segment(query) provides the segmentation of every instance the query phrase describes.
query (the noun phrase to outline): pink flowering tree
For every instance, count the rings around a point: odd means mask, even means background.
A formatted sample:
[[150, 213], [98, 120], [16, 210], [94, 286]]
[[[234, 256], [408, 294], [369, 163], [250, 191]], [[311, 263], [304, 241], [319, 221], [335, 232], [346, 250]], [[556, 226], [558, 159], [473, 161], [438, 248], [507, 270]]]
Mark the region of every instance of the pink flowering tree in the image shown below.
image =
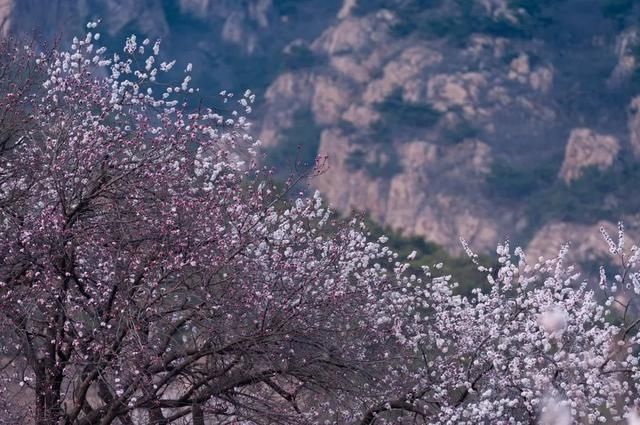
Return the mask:
[[249, 90], [239, 99], [221, 92], [226, 111], [188, 106], [196, 91], [190, 87], [190, 65], [180, 71], [179, 84], [172, 84], [174, 62], [161, 62], [158, 43], [128, 38], [123, 51], [110, 54], [96, 44], [99, 38], [91, 22], [85, 37], [74, 40], [70, 50], [42, 54], [7, 41], [1, 46], [0, 124], [0, 424], [202, 424], [581, 423], [620, 422], [633, 415], [638, 383], [637, 328], [633, 298], [640, 288], [637, 247], [624, 254], [623, 231], [618, 242], [605, 238], [621, 262], [621, 273], [609, 282], [604, 274], [599, 289], [581, 282], [573, 269], [564, 265], [564, 249], [557, 258], [537, 264], [528, 262], [521, 250], [499, 246], [499, 269], [486, 269], [490, 289], [459, 296], [455, 280], [427, 268], [418, 276], [411, 273], [411, 258], [401, 259], [384, 245], [384, 238], [373, 242], [359, 221], [344, 222], [333, 217], [318, 195], [309, 198], [297, 192], [296, 183], [306, 176], [294, 176], [283, 185], [275, 185], [268, 169], [259, 166], [247, 118], [255, 97]]
[[0, 324], [2, 363], [2, 422], [45, 424], [298, 423], [348, 420], [390, 391], [378, 377], [395, 370], [389, 353], [401, 350], [391, 324], [378, 322], [386, 294], [396, 285], [375, 263], [391, 254], [366, 238], [355, 224], [337, 224], [318, 196], [288, 201], [300, 176], [276, 188], [267, 169], [257, 167], [246, 114], [255, 97], [248, 91], [238, 100], [222, 92], [225, 105], [235, 105], [226, 118], [210, 108], [188, 108], [190, 65], [177, 85], [166, 83], [173, 64], [159, 61], [159, 44], [130, 37], [122, 52], [110, 55], [94, 44], [99, 37], [91, 23], [85, 38], [74, 40], [70, 50], [45, 55], [6, 44], [4, 62], [7, 69], [24, 72], [19, 55], [37, 69], [33, 77], [18, 79], [22, 92], [5, 86], [3, 112], [11, 124], [1, 159]]

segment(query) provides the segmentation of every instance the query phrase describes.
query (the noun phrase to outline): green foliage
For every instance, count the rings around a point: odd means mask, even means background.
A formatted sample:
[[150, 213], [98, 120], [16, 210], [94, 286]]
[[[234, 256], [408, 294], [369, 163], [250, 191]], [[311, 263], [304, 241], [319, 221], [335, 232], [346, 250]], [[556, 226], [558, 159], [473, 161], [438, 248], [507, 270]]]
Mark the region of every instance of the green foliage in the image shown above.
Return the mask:
[[[348, 169], [352, 171], [363, 170], [368, 173], [371, 177], [384, 178], [389, 178], [401, 172], [402, 170], [397, 153], [391, 144], [387, 143], [377, 143], [367, 147], [363, 146], [349, 153], [345, 161]], [[369, 152], [368, 155], [365, 149]]]
[[441, 113], [428, 104], [417, 104], [405, 102], [402, 97], [402, 93], [401, 89], [397, 89], [383, 101], [376, 105], [376, 109], [381, 115], [381, 124], [385, 127], [398, 126], [402, 126], [414, 128], [429, 128], [436, 124], [441, 117]]
[[337, 122], [337, 126], [344, 134], [349, 135], [350, 135], [356, 132], [357, 131], [357, 127], [351, 122], [343, 119], [341, 119]]
[[322, 128], [316, 124], [314, 119], [310, 110], [309, 109], [299, 110], [294, 114], [292, 126], [284, 130], [277, 146], [267, 149], [266, 152], [269, 162], [283, 168], [283, 166], [293, 166], [305, 168], [311, 167], [315, 163], [321, 138]]
[[393, 2], [389, 0], [373, 2], [375, 3], [395, 3], [392, 7], [399, 19], [391, 30], [398, 38], [413, 35], [426, 39], [445, 38], [458, 45], [464, 45], [473, 33], [482, 33], [497, 37], [512, 38], [530, 38], [533, 32], [540, 28], [550, 25], [553, 21], [553, 7], [563, 0], [509, 0], [509, 6], [518, 18], [517, 23], [507, 19], [488, 16], [483, 8], [475, 0], [454, 0], [455, 7], [441, 7], [442, 1], [428, 1], [410, 0]]
[[509, 0], [509, 5], [511, 9], [517, 12], [523, 10], [526, 15], [523, 23], [530, 25], [541, 25], [543, 26], [549, 24], [553, 21], [553, 7], [565, 0]]
[[[185, 13], [182, 11], [178, 0], [162, 0], [162, 6], [168, 25], [175, 29], [193, 32], [204, 32], [208, 30], [207, 24], [202, 20], [197, 18], [189, 13]], [[123, 28], [120, 32], [127, 34], [131, 33], [124, 29]]]
[[486, 182], [492, 194], [511, 200], [524, 200], [532, 194], [538, 192], [555, 183], [558, 170], [558, 166], [553, 162], [549, 162], [533, 167], [517, 167], [507, 163], [501, 162], [494, 162], [491, 169], [491, 173], [487, 177]]
[[[640, 66], [636, 65], [634, 67], [632, 72], [630, 81], [633, 87], [637, 87], [640, 86]], [[640, 54], [639, 56], [638, 52], [634, 52], [636, 57], [640, 59]]]
[[412, 13], [401, 10], [398, 14], [399, 18], [398, 22], [392, 27], [392, 32], [396, 37], [401, 38], [413, 35], [426, 39], [447, 38], [458, 44], [464, 44], [469, 35], [475, 32], [475, 22], [467, 22], [458, 16], [439, 15], [425, 12]]
[[305, 45], [294, 45], [283, 53], [281, 67], [284, 70], [289, 70], [294, 71], [306, 68], [310, 68], [322, 64], [321, 58], [312, 51]]
[[[380, 115], [380, 119], [371, 126], [370, 133], [360, 141], [361, 147], [351, 152], [345, 161], [350, 170], [364, 170], [373, 177], [391, 177], [402, 170], [397, 153], [392, 144], [393, 135], [391, 130], [403, 133], [429, 128], [435, 125], [441, 117], [441, 113], [427, 104], [416, 104], [405, 102], [402, 97], [402, 92], [399, 88], [381, 102], [377, 104], [376, 108]], [[354, 131], [353, 126], [345, 122], [342, 126], [347, 131]]]
[[355, 16], [362, 16], [381, 9], [387, 9], [401, 12], [403, 16], [413, 13], [421, 13], [439, 6], [443, 3], [443, 0], [365, 0], [367, 1], [362, 0], [358, 1], [352, 12]]
[[464, 44], [470, 35], [476, 33], [485, 33], [495, 36], [511, 38], [523, 36], [523, 31], [520, 26], [504, 19], [496, 20], [486, 15], [474, 0], [456, 0], [456, 10], [432, 10], [433, 7], [437, 6], [442, 2], [427, 2], [431, 4], [425, 8], [420, 1], [406, 1], [397, 9], [399, 21], [392, 29], [395, 35], [402, 37], [413, 34], [426, 39], [439, 38], [447, 38], [456, 44]]
[[550, 5], [554, 0], [510, 0], [509, 4], [512, 8], [517, 10], [520, 9], [524, 10], [526, 13], [533, 16], [538, 15], [544, 10], [544, 7]]
[[363, 149], [358, 149], [350, 152], [345, 159], [345, 163], [349, 171], [357, 171], [362, 169], [367, 166], [366, 153]]
[[416, 0], [411, 0], [400, 3], [395, 9], [398, 20], [392, 28], [392, 33], [398, 37], [404, 37], [414, 34], [420, 37], [429, 39], [447, 36], [455, 37], [455, 33], [459, 26], [457, 26], [454, 18], [435, 12], [433, 8], [440, 5], [441, 2], [428, 2], [427, 6], [423, 2]]
[[616, 20], [623, 20], [632, 10], [636, 0], [603, 0], [601, 9], [603, 15], [609, 19]]
[[274, 9], [279, 16], [287, 16], [294, 15], [297, 13], [300, 2], [299, 0], [272, 0], [272, 5]]
[[393, 8], [397, 7], [398, 2], [393, 0], [371, 0], [367, 1], [357, 1], [351, 12], [355, 16], [363, 16], [381, 9]]
[[392, 137], [392, 133], [391, 128], [395, 125], [391, 122], [386, 121], [384, 117], [378, 121], [373, 123], [370, 128], [371, 132], [371, 138], [374, 142], [378, 143], [382, 143], [391, 142]]
[[586, 223], [593, 223], [601, 219], [616, 221], [624, 214], [636, 213], [640, 208], [640, 164], [632, 160], [622, 160], [609, 170], [601, 171], [594, 167], [586, 168], [581, 177], [568, 185], [556, 177], [560, 166], [556, 160], [546, 164], [528, 168], [518, 168], [503, 164], [495, 163], [486, 181], [489, 192], [503, 201], [526, 202], [526, 214], [530, 228], [536, 228], [551, 220], [559, 220]]
[[452, 127], [445, 129], [443, 133], [443, 142], [447, 144], [456, 144], [461, 142], [467, 139], [475, 138], [479, 136], [480, 132], [472, 123], [465, 119], [462, 119], [461, 121]]
[[[534, 195], [528, 205], [527, 214], [532, 220], [536, 218], [542, 222], [552, 219], [591, 223], [599, 219], [618, 220], [621, 215], [637, 212], [640, 208], [640, 165], [634, 161], [623, 162], [610, 170], [601, 171], [594, 167], [587, 168], [581, 178], [567, 185], [560, 181]], [[594, 198], [600, 201], [594, 202]]]

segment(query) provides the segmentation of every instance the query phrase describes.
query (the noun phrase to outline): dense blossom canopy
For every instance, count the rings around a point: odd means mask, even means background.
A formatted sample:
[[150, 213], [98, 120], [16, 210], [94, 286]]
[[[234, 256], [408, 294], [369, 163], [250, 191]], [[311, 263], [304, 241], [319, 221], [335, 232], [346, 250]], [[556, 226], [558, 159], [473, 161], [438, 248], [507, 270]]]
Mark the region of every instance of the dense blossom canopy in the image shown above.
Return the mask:
[[[1, 53], [0, 144], [0, 424], [197, 424], [367, 424], [398, 423], [469, 424], [592, 423], [633, 421], [640, 376], [635, 298], [640, 291], [639, 250], [625, 251], [622, 226], [617, 243], [603, 233], [623, 272], [609, 280], [603, 268], [600, 285], [589, 286], [565, 260], [566, 248], [551, 260], [529, 261], [520, 249], [511, 252], [508, 242], [498, 247], [498, 267], [485, 270], [489, 284], [481, 281], [469, 296], [461, 295], [453, 278], [439, 275], [440, 264], [417, 273], [411, 266], [412, 255], [403, 260], [385, 246], [384, 237], [373, 242], [359, 220], [342, 221], [332, 215], [317, 193], [310, 198], [296, 188], [303, 174], [276, 185], [269, 169], [260, 166], [247, 117], [256, 96], [248, 91], [237, 100], [231, 93], [220, 92], [222, 108], [194, 107], [189, 63], [177, 84], [168, 84], [175, 76], [174, 63], [159, 60], [159, 43], [129, 37], [122, 52], [108, 54], [90, 22], [85, 38], [74, 40], [69, 51], [53, 50], [47, 54], [4, 40]], [[463, 240], [472, 262], [478, 260]]]

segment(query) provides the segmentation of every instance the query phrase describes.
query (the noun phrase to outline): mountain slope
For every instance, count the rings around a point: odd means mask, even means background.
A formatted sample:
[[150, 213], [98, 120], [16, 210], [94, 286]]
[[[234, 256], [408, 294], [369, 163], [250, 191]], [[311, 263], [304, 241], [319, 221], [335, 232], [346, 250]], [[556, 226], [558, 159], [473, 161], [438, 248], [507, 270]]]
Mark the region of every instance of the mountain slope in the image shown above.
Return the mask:
[[[339, 19], [309, 46], [323, 65], [280, 75], [267, 91], [268, 109], [261, 137], [270, 146], [282, 145], [282, 128], [294, 124], [300, 110], [305, 110], [322, 129], [317, 144], [320, 153], [328, 156], [332, 169], [315, 183], [340, 210], [368, 210], [379, 222], [434, 241], [459, 253], [458, 236], [466, 237], [479, 251], [490, 250], [501, 238], [510, 237], [523, 244], [532, 240], [531, 251], [548, 255], [559, 247], [536, 236], [562, 230], [559, 240], [575, 240], [575, 230], [597, 233], [601, 220], [625, 219], [632, 234], [636, 233], [638, 158], [637, 110], [629, 107], [638, 91], [635, 52], [638, 41], [637, 30], [629, 23], [637, 16], [635, 3], [616, 14], [609, 2], [570, 0], [551, 2], [442, 0], [429, 2], [389, 1], [354, 9], [350, 15]], [[588, 261], [606, 255], [606, 249], [588, 240], [577, 256]]]
[[633, 0], [440, 0], [143, 0], [51, 0], [44, 8], [39, 0], [3, 0], [0, 4], [0, 21], [4, 32], [16, 33], [36, 30], [48, 37], [78, 32], [87, 20], [102, 16], [106, 42], [113, 44], [131, 31], [162, 38], [167, 56], [196, 65], [195, 83], [214, 94], [219, 88], [252, 89], [265, 96], [255, 116], [268, 158], [285, 166], [297, 157], [310, 161], [318, 154], [327, 156], [331, 170], [312, 181], [340, 211], [367, 211], [379, 224], [431, 240], [458, 254], [458, 236], [464, 236], [478, 252], [491, 250], [499, 240], [509, 237], [538, 254], [550, 255], [562, 240], [584, 239], [575, 256], [590, 262], [606, 255], [606, 247], [582, 236], [624, 218], [631, 235], [640, 235], [640, 184], [640, 96], [640, 74], [638, 66], [640, 1]]

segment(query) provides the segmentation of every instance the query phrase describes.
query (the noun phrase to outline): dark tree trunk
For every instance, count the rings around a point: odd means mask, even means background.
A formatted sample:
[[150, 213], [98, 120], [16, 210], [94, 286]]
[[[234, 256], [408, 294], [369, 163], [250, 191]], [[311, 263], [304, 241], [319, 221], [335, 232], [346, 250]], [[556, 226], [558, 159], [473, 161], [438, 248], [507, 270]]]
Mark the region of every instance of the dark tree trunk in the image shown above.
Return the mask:
[[57, 372], [47, 371], [40, 369], [36, 375], [36, 416], [35, 425], [57, 425], [59, 419], [62, 414], [62, 409], [60, 397], [60, 391], [62, 383], [62, 374]]
[[162, 413], [162, 411], [160, 407], [153, 407], [148, 410], [149, 418], [149, 425], [168, 425], [168, 421], [167, 420]]
[[192, 407], [192, 415], [193, 425], [205, 425], [204, 416], [203, 410], [200, 404], [194, 404]]

